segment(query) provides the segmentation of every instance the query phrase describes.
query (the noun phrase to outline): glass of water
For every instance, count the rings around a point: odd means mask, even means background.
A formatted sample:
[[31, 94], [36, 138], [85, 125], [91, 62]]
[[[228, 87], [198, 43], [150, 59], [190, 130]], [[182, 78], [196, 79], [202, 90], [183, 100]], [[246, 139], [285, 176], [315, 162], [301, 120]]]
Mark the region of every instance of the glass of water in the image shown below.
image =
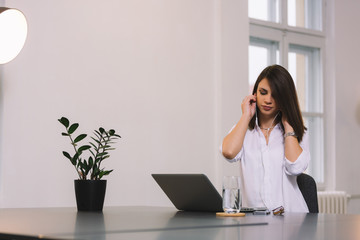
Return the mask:
[[240, 181], [240, 177], [238, 176], [224, 176], [223, 181], [223, 193], [222, 191], [223, 198], [223, 209], [225, 213], [239, 213], [241, 208], [241, 202]]

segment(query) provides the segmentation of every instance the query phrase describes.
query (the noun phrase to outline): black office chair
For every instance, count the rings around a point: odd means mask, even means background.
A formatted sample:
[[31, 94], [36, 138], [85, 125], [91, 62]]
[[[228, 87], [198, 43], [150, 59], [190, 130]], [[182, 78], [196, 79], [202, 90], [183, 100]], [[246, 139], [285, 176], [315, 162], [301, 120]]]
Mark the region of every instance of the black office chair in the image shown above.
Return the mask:
[[319, 213], [318, 202], [317, 193], [317, 189], [315, 180], [310, 176], [306, 174], [303, 173], [297, 176], [297, 183], [302, 194], [305, 200], [308, 207], [310, 213]]

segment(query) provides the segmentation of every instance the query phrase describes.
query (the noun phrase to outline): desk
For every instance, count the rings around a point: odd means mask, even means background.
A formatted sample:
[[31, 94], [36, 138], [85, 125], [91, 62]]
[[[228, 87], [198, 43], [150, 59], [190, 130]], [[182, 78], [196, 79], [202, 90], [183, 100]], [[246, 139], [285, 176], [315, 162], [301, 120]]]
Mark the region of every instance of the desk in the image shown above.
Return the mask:
[[328, 240], [337, 239], [360, 239], [360, 215], [303, 214], [297, 213], [287, 213], [283, 216], [256, 216], [249, 214], [245, 217], [233, 218], [226, 218], [216, 217], [214, 213], [176, 212], [175, 208], [152, 207], [105, 207], [103, 213], [97, 213], [77, 212], [75, 208], [14, 209], [0, 209], [0, 232], [13, 234], [43, 236], [56, 239], [82, 239], [87, 240], [150, 239], [162, 240], [181, 239], [211, 240], [230, 239], [247, 239], [251, 240], [262, 239], [285, 239], [304, 239], [308, 240], [315, 239], [324, 239]]

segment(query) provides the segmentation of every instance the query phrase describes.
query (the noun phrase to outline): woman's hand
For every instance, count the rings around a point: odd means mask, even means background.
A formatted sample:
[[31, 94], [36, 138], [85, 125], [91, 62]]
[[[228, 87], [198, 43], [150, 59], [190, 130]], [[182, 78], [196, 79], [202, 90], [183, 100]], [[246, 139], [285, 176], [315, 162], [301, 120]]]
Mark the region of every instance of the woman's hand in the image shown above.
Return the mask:
[[256, 94], [252, 95], [246, 96], [242, 102], [241, 106], [242, 110], [242, 114], [246, 116], [249, 120], [255, 115], [256, 109]]

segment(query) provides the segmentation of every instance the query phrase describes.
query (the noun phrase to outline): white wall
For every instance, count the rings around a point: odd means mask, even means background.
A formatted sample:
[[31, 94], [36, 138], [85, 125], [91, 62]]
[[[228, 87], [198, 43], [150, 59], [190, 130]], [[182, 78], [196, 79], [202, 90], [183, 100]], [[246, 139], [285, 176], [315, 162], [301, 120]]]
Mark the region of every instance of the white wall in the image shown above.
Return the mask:
[[30, 207], [75, 206], [73, 184], [76, 174], [70, 163], [62, 157], [61, 150], [72, 150], [68, 140], [61, 136], [62, 127], [57, 121], [62, 115], [80, 123], [79, 132], [89, 133], [99, 126], [115, 128], [123, 138], [116, 145], [116, 149], [103, 166], [116, 169], [108, 178], [106, 205], [170, 205], [169, 201], [152, 179], [150, 173], [206, 173], [218, 188], [222, 175], [234, 170], [220, 156], [218, 149], [222, 137], [240, 115], [240, 99], [246, 94], [248, 29], [246, 0], [106, 0], [101, 2], [92, 0], [66, 0], [58, 1], [36, 0], [13, 0], [3, 2], [6, 6], [21, 9], [28, 19], [29, 33], [24, 49], [16, 59], [0, 68], [0, 207]]
[[360, 134], [360, 98], [359, 63], [360, 50], [359, 46], [360, 38], [360, 33], [356, 25], [360, 20], [359, 14], [357, 13], [360, 8], [360, 1], [344, 0], [346, 1], [335, 1], [335, 37], [336, 85], [336, 179], [336, 189], [343, 190], [356, 197], [350, 200], [349, 213], [360, 213], [360, 201], [358, 198], [360, 195], [360, 189], [359, 185], [360, 181], [360, 142], [359, 138]]

